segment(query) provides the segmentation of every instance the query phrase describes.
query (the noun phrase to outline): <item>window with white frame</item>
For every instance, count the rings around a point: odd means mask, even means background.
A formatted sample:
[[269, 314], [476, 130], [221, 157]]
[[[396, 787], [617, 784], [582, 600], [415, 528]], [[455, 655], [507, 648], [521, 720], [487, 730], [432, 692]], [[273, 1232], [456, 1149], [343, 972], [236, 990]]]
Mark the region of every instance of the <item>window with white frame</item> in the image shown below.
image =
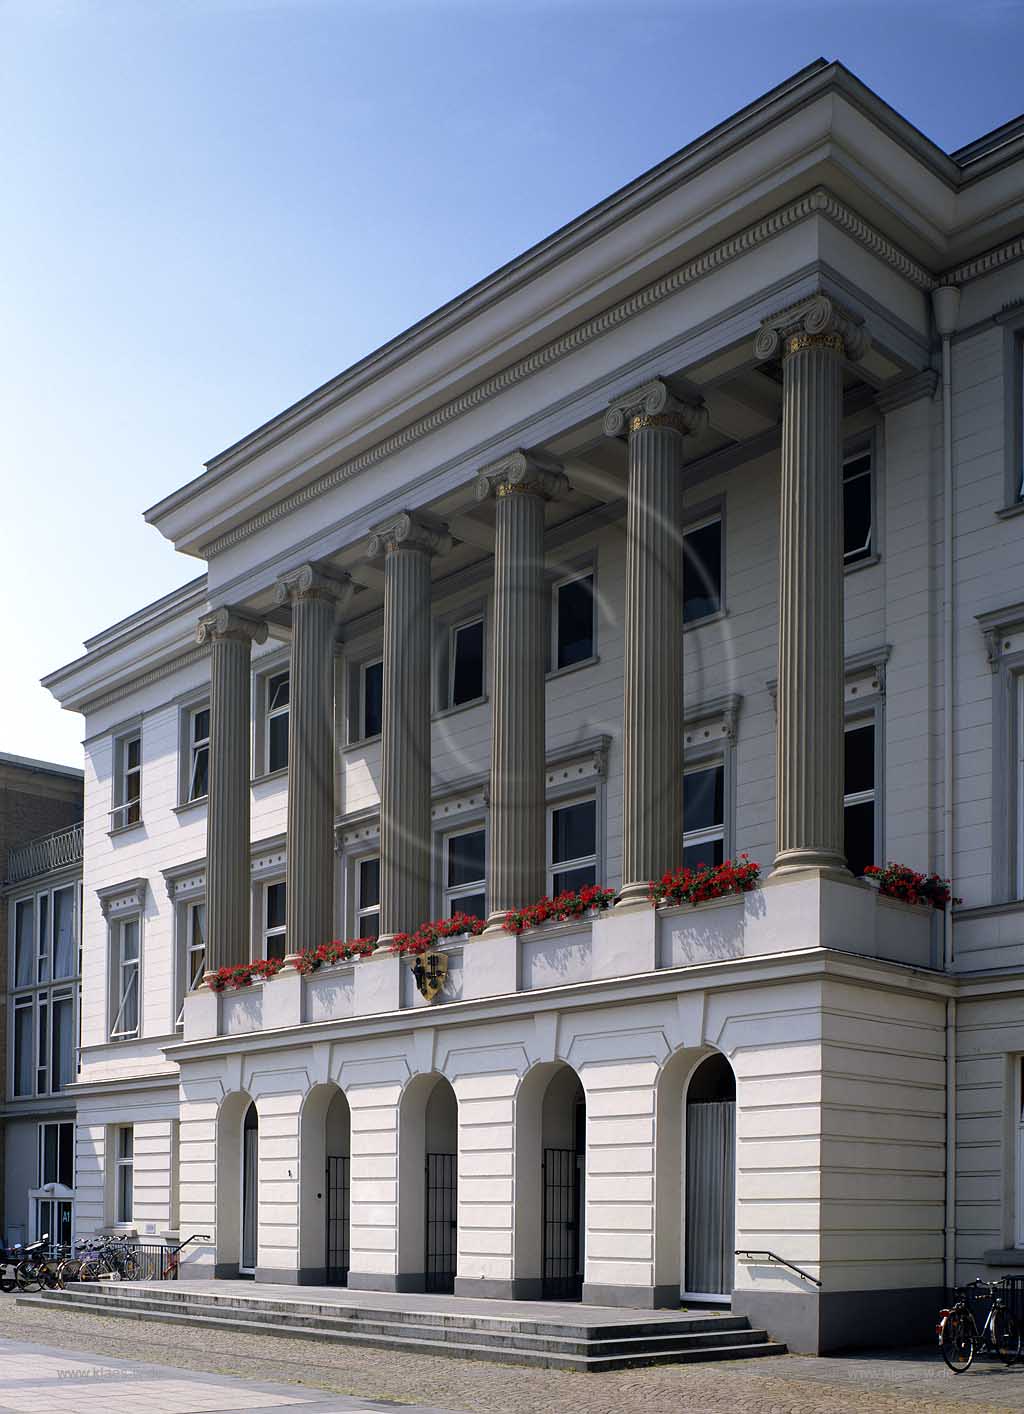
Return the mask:
[[186, 794], [186, 801], [191, 802], [203, 799], [208, 795], [210, 756], [210, 707], [207, 702], [189, 710], [187, 721], [188, 747], [188, 778]]
[[551, 660], [553, 669], [560, 670], [587, 661], [595, 656], [595, 600], [593, 571], [571, 575], [556, 582], [553, 587], [553, 602], [552, 615], [553, 637]]
[[871, 557], [873, 553], [873, 506], [874, 502], [872, 445], [870, 439], [857, 440], [847, 448], [843, 460], [843, 495], [844, 563], [848, 565]]
[[131, 1224], [134, 1219], [134, 1130], [132, 1125], [115, 1126], [113, 1135], [115, 1160], [114, 1187], [114, 1220], [119, 1225]]
[[382, 728], [383, 694], [383, 659], [379, 659], [359, 665], [359, 694], [358, 719], [361, 738], [366, 739], [380, 735]]
[[185, 996], [198, 988], [204, 976], [206, 959], [206, 905], [204, 901], [194, 901], [181, 906], [180, 919], [181, 927], [179, 1005], [176, 1021], [177, 1028], [183, 1025]]
[[722, 608], [722, 515], [716, 514], [687, 527], [683, 535], [683, 623], [692, 623], [715, 614]]
[[261, 938], [262, 948], [257, 955], [261, 957], [283, 959], [287, 954], [286, 937], [286, 882], [282, 880], [263, 884], [261, 916]]
[[290, 678], [288, 670], [268, 675], [265, 685], [265, 699], [266, 705], [264, 731], [265, 752], [264, 769], [267, 773], [283, 769], [288, 766]]
[[486, 833], [483, 828], [453, 832], [444, 837], [443, 844], [444, 911], [447, 918], [462, 913], [486, 921], [486, 894], [485, 877]]
[[697, 764], [685, 771], [683, 785], [684, 865], [692, 869], [720, 864], [724, 860], [725, 837], [725, 765], [721, 760]]
[[1014, 1246], [1024, 1249], [1024, 1054], [1011, 1059], [1010, 1087], [1011, 1091], [1011, 1118], [1014, 1134], [1015, 1158], [1015, 1181]]
[[358, 937], [375, 940], [379, 935], [380, 879], [380, 856], [367, 856], [355, 861], [354, 869], [355, 887], [355, 930]]
[[76, 1072], [79, 948], [80, 888], [68, 883], [15, 900], [11, 909], [12, 957], [10, 984], [12, 995], [12, 1057], [11, 1092], [16, 1097], [56, 1093], [75, 1080]]
[[1024, 898], [1024, 673], [1018, 673], [1013, 681], [1016, 711], [1015, 722], [1015, 756], [1014, 771], [1016, 807], [1016, 856], [1015, 865], [1016, 883], [1015, 898]]
[[575, 890], [596, 883], [597, 861], [597, 802], [592, 798], [554, 805], [548, 808], [549, 823], [548, 836], [548, 868], [551, 895], [556, 896], [564, 891]]
[[112, 1018], [110, 1032], [111, 1039], [127, 1039], [139, 1036], [140, 1021], [140, 917], [116, 919], [112, 927]]
[[866, 866], [876, 862], [876, 723], [872, 718], [849, 721], [846, 725], [844, 740], [844, 848], [849, 868], [855, 877], [862, 877]]
[[72, 1121], [42, 1122], [39, 1127], [38, 1182], [37, 1187], [41, 1188], [51, 1184], [57, 1184], [68, 1189], [74, 1189], [74, 1144], [75, 1125]]
[[484, 620], [481, 615], [471, 620], [451, 626], [448, 632], [448, 705], [455, 707], [478, 701], [484, 696]]
[[114, 801], [110, 816], [111, 829], [127, 828], [141, 822], [141, 788], [142, 784], [141, 733], [136, 732], [117, 738], [114, 745]]

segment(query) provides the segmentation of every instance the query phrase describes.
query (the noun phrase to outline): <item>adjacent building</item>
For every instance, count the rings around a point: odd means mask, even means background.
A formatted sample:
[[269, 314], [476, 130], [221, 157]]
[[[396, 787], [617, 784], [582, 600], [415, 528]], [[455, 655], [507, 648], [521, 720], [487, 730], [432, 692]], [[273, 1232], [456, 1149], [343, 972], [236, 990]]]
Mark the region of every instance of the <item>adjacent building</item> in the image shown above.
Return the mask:
[[[46, 684], [85, 724], [82, 1052], [77, 1104], [76, 1226], [172, 1240], [196, 1233], [193, 1274], [524, 1299], [558, 1296], [631, 1306], [726, 1300], [802, 1351], [927, 1329], [943, 1287], [957, 1275], [1024, 1270], [1024, 607], [1019, 586], [1024, 555], [1024, 122], [1014, 124], [944, 153], [839, 64], [813, 64], [223, 453], [146, 516], [203, 573], [94, 638]], [[744, 854], [761, 864], [762, 887], [708, 902], [652, 908], [648, 885], [670, 869]], [[426, 920], [462, 912], [486, 921], [484, 932], [441, 941], [448, 972], [433, 1002], [419, 989], [404, 939]], [[959, 904], [945, 912], [884, 897], [860, 876], [886, 859], [952, 876]], [[504, 914], [540, 897], [597, 883], [616, 891], [614, 908], [509, 934]], [[378, 939], [375, 952], [312, 969], [302, 955], [331, 939]], [[220, 969], [284, 959], [278, 975], [218, 991]]]

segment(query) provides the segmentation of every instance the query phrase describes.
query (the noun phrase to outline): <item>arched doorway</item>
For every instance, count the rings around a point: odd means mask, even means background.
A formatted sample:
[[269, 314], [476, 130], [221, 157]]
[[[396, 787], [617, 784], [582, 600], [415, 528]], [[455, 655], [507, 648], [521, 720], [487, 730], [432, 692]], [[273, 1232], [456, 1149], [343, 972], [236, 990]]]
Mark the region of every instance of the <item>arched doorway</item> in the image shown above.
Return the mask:
[[239, 1271], [240, 1275], [255, 1276], [258, 1259], [258, 1203], [259, 1183], [258, 1170], [259, 1152], [258, 1115], [255, 1102], [250, 1102], [244, 1117], [242, 1129], [241, 1200], [240, 1208], [241, 1224], [241, 1237]]
[[[243, 1091], [234, 1091], [225, 1096], [218, 1109], [217, 1120], [215, 1213], [216, 1251], [214, 1276], [232, 1279], [240, 1274], [243, 1262], [243, 1238], [244, 1216], [249, 1217], [249, 1260], [258, 1255], [256, 1248], [258, 1192], [258, 1173], [252, 1177], [255, 1167], [252, 1150], [258, 1160], [258, 1122], [255, 1105], [250, 1095]], [[250, 1151], [248, 1169], [246, 1162], [247, 1144]], [[249, 1189], [249, 1206], [246, 1214], [246, 1194]], [[248, 1273], [254, 1272], [255, 1262]]]
[[443, 1076], [431, 1074], [415, 1077], [403, 1092], [399, 1117], [399, 1276], [407, 1288], [417, 1286], [430, 1292], [453, 1293], [457, 1266], [458, 1180], [458, 1104], [453, 1088]]
[[585, 1264], [586, 1158], [586, 1107], [583, 1087], [574, 1069], [560, 1062], [535, 1066], [522, 1081], [516, 1107], [516, 1204], [515, 1281], [517, 1294], [554, 1300], [581, 1299]]
[[686, 1093], [685, 1120], [685, 1195], [684, 1294], [689, 1297], [715, 1300], [730, 1299], [734, 1285], [735, 1255], [736, 1090], [735, 1075], [726, 1057], [717, 1053], [707, 1057], [693, 1072]]
[[304, 1100], [300, 1128], [300, 1280], [309, 1283], [347, 1285], [350, 1254], [350, 1199], [351, 1127], [349, 1106], [343, 1091], [334, 1084], [315, 1085]]

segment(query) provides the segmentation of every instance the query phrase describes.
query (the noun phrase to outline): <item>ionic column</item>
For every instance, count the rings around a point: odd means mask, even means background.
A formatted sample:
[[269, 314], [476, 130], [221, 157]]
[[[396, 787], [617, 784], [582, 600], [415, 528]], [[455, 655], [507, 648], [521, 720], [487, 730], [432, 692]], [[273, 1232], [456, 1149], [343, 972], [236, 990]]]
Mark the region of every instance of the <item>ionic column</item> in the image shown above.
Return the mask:
[[248, 961], [250, 945], [250, 792], [251, 642], [265, 640], [267, 626], [223, 607], [199, 619], [196, 641], [211, 646], [210, 742], [207, 823], [207, 924], [206, 975], [223, 967]]
[[286, 907], [286, 947], [291, 958], [332, 938], [334, 918], [334, 817], [335, 813], [334, 654], [338, 616], [354, 591], [347, 579], [306, 563], [280, 577], [274, 592], [277, 604], [291, 604], [292, 626], [289, 678], [289, 718]]
[[477, 499], [496, 498], [496, 524], [490, 682], [492, 721], [488, 879], [489, 926], [499, 926], [508, 910], [543, 896], [546, 882], [545, 794], [546, 586], [544, 564], [544, 502], [562, 493], [568, 483], [555, 464], [518, 451], [480, 472], [477, 482]]
[[427, 526], [406, 512], [376, 530], [369, 544], [370, 558], [384, 557], [384, 624], [380, 844], [380, 933], [382, 946], [397, 933], [411, 931], [430, 917], [431, 852], [431, 556], [451, 548], [448, 534]]
[[614, 401], [606, 414], [604, 425], [607, 436], [628, 435], [629, 455], [627, 503], [623, 761], [623, 880], [619, 905], [647, 901], [649, 882], [681, 862], [683, 845], [682, 480], [684, 437], [706, 426], [706, 409], [676, 400], [663, 382], [654, 380]]
[[843, 825], [844, 755], [844, 588], [842, 534], [842, 366], [865, 353], [868, 341], [862, 326], [820, 294], [767, 320], [755, 340], [755, 352], [761, 359], [782, 354], [783, 384], [779, 573], [779, 658], [777, 712], [777, 836], [776, 873], [812, 868], [846, 871]]

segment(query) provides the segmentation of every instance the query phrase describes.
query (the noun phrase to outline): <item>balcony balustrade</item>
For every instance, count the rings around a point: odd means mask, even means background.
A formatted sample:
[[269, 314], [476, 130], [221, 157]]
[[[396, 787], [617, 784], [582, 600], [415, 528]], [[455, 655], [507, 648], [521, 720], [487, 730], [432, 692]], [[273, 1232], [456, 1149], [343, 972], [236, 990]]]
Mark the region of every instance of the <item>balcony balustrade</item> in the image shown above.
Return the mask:
[[70, 826], [30, 841], [11, 850], [8, 859], [7, 883], [16, 883], [81, 863], [83, 858], [83, 823], [79, 821]]

